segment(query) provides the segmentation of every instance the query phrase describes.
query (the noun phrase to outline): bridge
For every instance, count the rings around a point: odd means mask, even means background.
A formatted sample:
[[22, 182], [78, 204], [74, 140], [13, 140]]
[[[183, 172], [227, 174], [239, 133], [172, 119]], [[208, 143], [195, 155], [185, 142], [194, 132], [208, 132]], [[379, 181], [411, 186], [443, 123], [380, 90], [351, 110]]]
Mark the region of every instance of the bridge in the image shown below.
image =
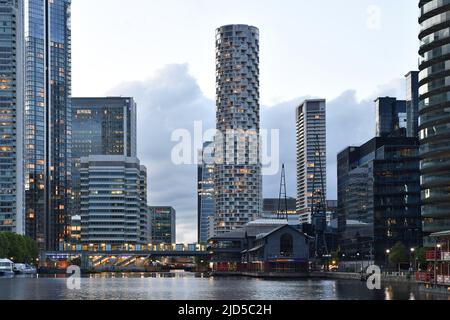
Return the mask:
[[211, 255], [204, 245], [192, 244], [187, 245], [185, 244], [131, 245], [112, 246], [105, 244], [91, 244], [89, 245], [69, 245], [65, 246], [58, 251], [51, 251], [43, 253], [42, 257], [43, 261], [52, 261], [59, 262], [80, 259], [82, 269], [101, 268], [107, 268], [111, 269], [124, 268], [134, 266], [142, 268], [151, 261], [162, 258], [190, 258], [193, 260], [198, 257], [203, 262], [209, 260]]

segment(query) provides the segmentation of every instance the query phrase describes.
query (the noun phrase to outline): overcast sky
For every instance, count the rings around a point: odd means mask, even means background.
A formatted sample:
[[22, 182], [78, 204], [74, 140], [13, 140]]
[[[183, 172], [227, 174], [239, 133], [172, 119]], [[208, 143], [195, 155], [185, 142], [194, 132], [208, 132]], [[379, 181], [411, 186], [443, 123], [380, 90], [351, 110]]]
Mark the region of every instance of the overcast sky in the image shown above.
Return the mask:
[[[405, 88], [403, 77], [408, 71], [417, 69], [418, 31], [418, 12], [417, 1], [407, 0], [315, 0], [126, 0], [72, 0], [73, 96], [92, 96], [119, 95], [136, 97], [138, 105], [138, 155], [149, 171], [149, 205], [172, 205], [177, 211], [177, 241], [196, 242], [196, 166], [174, 166], [171, 161], [171, 151], [175, 144], [171, 140], [171, 133], [178, 128], [193, 130], [193, 122], [202, 120], [205, 129], [215, 128], [215, 28], [225, 24], [240, 23], [258, 26], [260, 33], [262, 127], [281, 130], [281, 162], [286, 162], [287, 170], [288, 194], [295, 196], [295, 106], [306, 97], [322, 97], [328, 100], [328, 199], [336, 198], [336, 154], [347, 146], [362, 144], [374, 135], [374, 99], [378, 96], [392, 95], [404, 98]], [[277, 175], [264, 177], [264, 196], [278, 197], [279, 172]]]

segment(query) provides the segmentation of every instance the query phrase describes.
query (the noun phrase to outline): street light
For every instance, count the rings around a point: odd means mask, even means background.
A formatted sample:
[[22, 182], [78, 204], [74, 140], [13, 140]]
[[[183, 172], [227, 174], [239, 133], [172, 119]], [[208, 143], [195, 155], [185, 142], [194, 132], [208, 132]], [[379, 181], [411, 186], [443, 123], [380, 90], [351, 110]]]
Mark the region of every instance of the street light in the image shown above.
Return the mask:
[[415, 252], [415, 248], [411, 248], [410, 251], [410, 269], [413, 273], [415, 270], [414, 271], [415, 267], [414, 265], [413, 267], [413, 259], [412, 259]]
[[391, 252], [390, 248], [389, 250], [388, 248], [386, 251], [386, 261], [385, 263], [386, 273], [388, 268], [389, 262], [389, 255]]
[[437, 243], [439, 244], [436, 244], [434, 258], [434, 278], [435, 286], [437, 286], [437, 263], [438, 257], [437, 259], [438, 253], [438, 248], [439, 250], [441, 248], [441, 244]]

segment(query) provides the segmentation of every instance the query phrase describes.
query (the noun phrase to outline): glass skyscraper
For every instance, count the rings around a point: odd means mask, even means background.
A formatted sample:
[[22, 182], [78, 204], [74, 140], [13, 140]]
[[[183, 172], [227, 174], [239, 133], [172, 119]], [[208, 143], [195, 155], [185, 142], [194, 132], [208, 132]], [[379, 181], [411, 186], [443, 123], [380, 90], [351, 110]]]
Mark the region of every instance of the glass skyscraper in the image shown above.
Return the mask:
[[406, 101], [407, 123], [407, 136], [417, 138], [418, 136], [418, 108], [419, 102], [418, 100], [419, 96], [418, 83], [418, 79], [419, 71], [411, 71], [405, 76], [406, 82]]
[[149, 212], [151, 220], [151, 244], [176, 244], [176, 212], [174, 208], [170, 207], [155, 207], [151, 206], [153, 207], [149, 207]]
[[375, 101], [376, 109], [376, 137], [385, 137], [393, 134], [396, 130], [407, 127], [407, 105], [406, 101], [402, 100], [398, 100], [392, 97], [380, 97]]
[[384, 265], [386, 260], [386, 250], [391, 249], [396, 243], [401, 242], [408, 248], [422, 247], [422, 227], [420, 209], [420, 198], [418, 138], [406, 138], [406, 129], [402, 129], [402, 136], [374, 138], [360, 147], [349, 147], [338, 155], [338, 225], [341, 253], [345, 255], [345, 261], [370, 261], [378, 265]]
[[72, 215], [76, 215], [80, 214], [80, 174], [79, 170], [81, 157], [87, 157], [93, 155], [104, 155], [133, 157], [137, 157], [136, 144], [136, 137], [137, 133], [136, 122], [136, 104], [133, 98], [127, 97], [101, 97], [99, 98], [72, 98], [71, 102], [72, 112], [72, 178], [73, 186], [71, 211]]
[[[214, 181], [214, 163], [212, 158], [213, 156], [213, 142], [206, 142], [203, 146], [200, 159], [202, 159], [201, 163], [198, 166], [198, 243], [205, 243], [208, 241], [209, 225], [209, 218], [214, 216], [215, 210], [215, 201], [214, 194], [215, 196]], [[209, 153], [209, 159], [205, 154]]]
[[25, 150], [24, 154], [25, 164], [26, 226], [26, 233], [37, 241], [40, 248], [51, 249], [58, 249], [62, 243], [68, 241], [68, 212], [71, 195], [71, 107], [70, 103], [71, 87], [71, 27], [70, 23], [71, 13], [70, 8], [71, 0], [25, 0], [25, 66], [26, 70], [25, 93]]
[[23, 186], [23, 129], [24, 95], [23, 82], [24, 78], [23, 60], [24, 56], [23, 49], [24, 45], [23, 26], [23, 0], [0, 0], [0, 232], [5, 231], [25, 234]]
[[215, 140], [215, 153], [217, 161], [214, 182], [216, 190], [215, 213], [216, 230], [218, 234], [236, 229], [258, 218], [262, 212], [262, 181], [259, 143], [260, 125], [259, 80], [259, 30], [255, 27], [244, 25], [228, 25], [216, 29], [216, 82], [217, 86], [216, 99], [216, 124], [219, 134]]
[[450, 106], [450, 0], [420, 0], [419, 5], [421, 12], [420, 21], [420, 32], [419, 36], [421, 43], [420, 51], [419, 80], [419, 125], [421, 165], [422, 205], [422, 213], [424, 220], [424, 230], [425, 234], [450, 230]]

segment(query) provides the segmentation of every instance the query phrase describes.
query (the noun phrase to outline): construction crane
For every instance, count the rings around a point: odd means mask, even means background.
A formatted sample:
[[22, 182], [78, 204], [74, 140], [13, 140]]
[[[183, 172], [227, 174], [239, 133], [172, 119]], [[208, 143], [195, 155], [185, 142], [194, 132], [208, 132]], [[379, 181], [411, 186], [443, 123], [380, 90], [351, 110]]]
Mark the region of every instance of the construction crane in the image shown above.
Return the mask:
[[[287, 194], [286, 183], [285, 168], [285, 164], [283, 164], [282, 167], [281, 177], [280, 186], [280, 191], [279, 195], [278, 204], [277, 218], [280, 219], [288, 219], [288, 209]], [[284, 205], [284, 208], [281, 207]]]
[[312, 205], [311, 209], [312, 223], [314, 228], [315, 240], [315, 248], [316, 258], [322, 258], [329, 255], [329, 253], [325, 237], [326, 225], [326, 210], [327, 212], [325, 195], [324, 191], [325, 187], [324, 175], [323, 170], [327, 170], [322, 167], [322, 152], [319, 137], [319, 135], [316, 135], [315, 151], [316, 159], [314, 166], [314, 173], [312, 189]]

